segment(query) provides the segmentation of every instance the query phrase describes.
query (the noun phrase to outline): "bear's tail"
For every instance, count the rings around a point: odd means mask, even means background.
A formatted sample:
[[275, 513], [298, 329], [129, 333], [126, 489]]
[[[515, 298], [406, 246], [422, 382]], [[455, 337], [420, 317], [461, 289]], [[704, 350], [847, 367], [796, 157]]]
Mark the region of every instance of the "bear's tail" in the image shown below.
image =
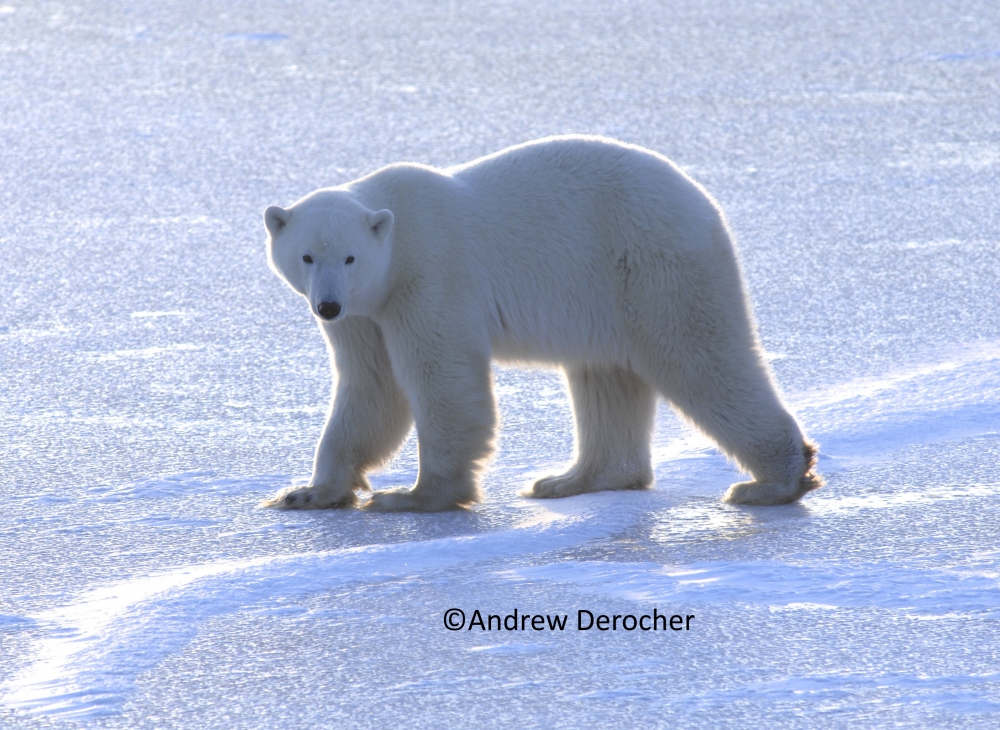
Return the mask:
[[803, 454], [805, 458], [806, 468], [805, 472], [799, 481], [799, 486], [797, 498], [810, 491], [820, 488], [825, 485], [825, 480], [815, 470], [817, 464], [819, 452], [818, 444], [804, 438], [803, 447]]

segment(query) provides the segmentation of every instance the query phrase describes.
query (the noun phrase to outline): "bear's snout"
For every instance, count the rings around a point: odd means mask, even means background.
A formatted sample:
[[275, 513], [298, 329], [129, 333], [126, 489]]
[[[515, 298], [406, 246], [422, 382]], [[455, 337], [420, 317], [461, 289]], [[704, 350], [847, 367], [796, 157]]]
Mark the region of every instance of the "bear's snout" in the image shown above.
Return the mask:
[[318, 314], [324, 319], [331, 320], [337, 317], [341, 311], [341, 305], [337, 302], [321, 302], [317, 308]]

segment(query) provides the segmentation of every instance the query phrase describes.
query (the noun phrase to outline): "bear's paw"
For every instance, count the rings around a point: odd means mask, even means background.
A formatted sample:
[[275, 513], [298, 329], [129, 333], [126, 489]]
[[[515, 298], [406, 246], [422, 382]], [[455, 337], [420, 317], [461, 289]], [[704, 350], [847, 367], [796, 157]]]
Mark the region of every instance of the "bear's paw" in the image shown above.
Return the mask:
[[373, 492], [370, 501], [362, 507], [366, 511], [389, 512], [438, 512], [467, 508], [467, 504], [441, 499], [428, 499], [430, 490], [420, 493], [415, 489], [398, 488]]
[[274, 497], [262, 501], [258, 506], [286, 510], [296, 509], [300, 510], [355, 507], [358, 501], [357, 497], [352, 490], [345, 494], [315, 486], [305, 486], [299, 487], [291, 486], [281, 490]]
[[756, 481], [749, 481], [732, 484], [721, 500], [726, 503], [753, 506], [771, 506], [787, 504], [795, 501], [801, 497], [804, 492], [801, 488], [780, 483], [764, 483]]
[[562, 475], [546, 477], [535, 482], [531, 489], [520, 492], [521, 496], [540, 499], [559, 498], [601, 491], [639, 490], [651, 488], [652, 476], [644, 473], [603, 475], [597, 476], [582, 474], [574, 468]]

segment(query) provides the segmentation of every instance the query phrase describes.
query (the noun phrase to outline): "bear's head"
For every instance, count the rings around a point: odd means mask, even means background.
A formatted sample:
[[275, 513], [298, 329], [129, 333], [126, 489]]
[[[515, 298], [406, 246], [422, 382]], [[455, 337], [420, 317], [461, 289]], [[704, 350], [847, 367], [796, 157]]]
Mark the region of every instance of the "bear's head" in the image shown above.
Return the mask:
[[308, 300], [313, 314], [324, 321], [335, 321], [349, 315], [372, 315], [385, 297], [385, 280], [391, 253], [391, 236], [394, 220], [390, 210], [371, 211], [356, 201], [344, 190], [318, 190], [286, 209], [272, 205], [265, 210], [264, 219], [268, 235], [267, 248], [269, 265], [290, 287]]

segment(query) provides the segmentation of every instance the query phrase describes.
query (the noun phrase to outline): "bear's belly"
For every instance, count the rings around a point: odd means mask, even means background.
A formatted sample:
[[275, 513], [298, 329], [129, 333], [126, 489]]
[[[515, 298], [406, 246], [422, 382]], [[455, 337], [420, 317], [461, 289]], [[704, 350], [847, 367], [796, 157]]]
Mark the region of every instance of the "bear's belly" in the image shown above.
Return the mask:
[[490, 340], [493, 360], [511, 363], [528, 363], [555, 366], [570, 364], [613, 365], [627, 361], [630, 349], [625, 328], [603, 323], [603, 326], [587, 322], [548, 322], [545, 317], [540, 317], [533, 322], [504, 322], [503, 326], [495, 327], [491, 333]]

